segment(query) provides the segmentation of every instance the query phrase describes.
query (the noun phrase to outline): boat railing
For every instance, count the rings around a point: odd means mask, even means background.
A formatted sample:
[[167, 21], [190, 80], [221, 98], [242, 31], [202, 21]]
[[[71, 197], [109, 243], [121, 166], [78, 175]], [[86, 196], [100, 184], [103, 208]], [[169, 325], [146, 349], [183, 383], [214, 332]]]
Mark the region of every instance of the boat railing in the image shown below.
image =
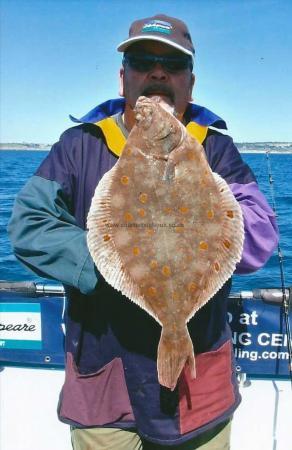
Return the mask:
[[[42, 295], [47, 296], [51, 295], [58, 296], [65, 296], [66, 292], [64, 286], [61, 284], [55, 284], [27, 281], [12, 282], [8, 281], [0, 281], [0, 293], [14, 293], [30, 295]], [[284, 289], [280, 288], [260, 288], [249, 290], [244, 290], [237, 292], [230, 292], [229, 299], [235, 300], [239, 299], [254, 300], [261, 300], [268, 303], [282, 305], [284, 295], [287, 299], [292, 301], [292, 286]]]

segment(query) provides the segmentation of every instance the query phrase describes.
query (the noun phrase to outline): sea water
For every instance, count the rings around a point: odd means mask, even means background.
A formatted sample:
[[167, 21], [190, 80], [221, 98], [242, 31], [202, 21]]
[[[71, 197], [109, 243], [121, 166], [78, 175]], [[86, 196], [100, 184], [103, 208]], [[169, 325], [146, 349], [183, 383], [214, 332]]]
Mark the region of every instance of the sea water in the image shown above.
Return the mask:
[[[39, 282], [45, 281], [26, 269], [18, 262], [13, 254], [7, 234], [7, 225], [12, 209], [15, 196], [47, 155], [47, 151], [15, 151], [0, 151], [0, 202], [1, 206], [0, 223], [0, 280], [21, 281], [27, 280]], [[280, 247], [282, 252], [285, 281], [286, 286], [292, 286], [292, 184], [291, 180], [292, 166], [292, 154], [280, 154], [276, 153], [268, 155], [272, 172], [273, 182], [271, 187], [267, 155], [263, 153], [243, 153], [242, 157], [249, 165], [255, 174], [261, 189], [272, 206], [273, 198], [276, 208], [278, 225], [280, 230]], [[253, 274], [242, 276], [234, 276], [232, 292], [256, 288], [281, 287], [281, 279], [278, 254], [276, 250], [265, 267]]]

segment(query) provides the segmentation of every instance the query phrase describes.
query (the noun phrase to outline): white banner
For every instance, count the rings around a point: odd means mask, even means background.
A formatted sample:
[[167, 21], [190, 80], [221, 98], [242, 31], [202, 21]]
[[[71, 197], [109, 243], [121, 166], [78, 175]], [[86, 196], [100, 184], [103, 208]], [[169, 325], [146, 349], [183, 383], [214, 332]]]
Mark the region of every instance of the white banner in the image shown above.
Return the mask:
[[[41, 319], [41, 314], [40, 303], [0, 303], [0, 348], [39, 348], [42, 340]], [[30, 341], [31, 345], [27, 342]]]

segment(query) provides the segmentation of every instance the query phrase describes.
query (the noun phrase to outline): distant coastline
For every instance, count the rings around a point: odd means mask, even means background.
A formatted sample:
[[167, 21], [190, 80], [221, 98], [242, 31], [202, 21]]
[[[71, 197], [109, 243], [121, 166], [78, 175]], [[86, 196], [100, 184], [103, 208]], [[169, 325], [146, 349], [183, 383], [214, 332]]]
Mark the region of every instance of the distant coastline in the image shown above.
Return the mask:
[[48, 144], [34, 143], [0, 143], [0, 150], [7, 151], [14, 150], [34, 151], [48, 151], [50, 150], [52, 145]]
[[265, 153], [268, 151], [272, 153], [292, 153], [292, 142], [253, 142], [249, 143], [243, 142], [245, 143], [235, 143], [235, 144], [241, 153], [248, 153], [252, 152], [259, 153]]
[[[264, 153], [268, 151], [272, 153], [292, 153], [292, 142], [246, 142], [242, 143], [235, 143], [235, 144], [241, 153], [252, 153], [250, 152], [259, 153]], [[7, 151], [50, 151], [52, 144], [33, 143], [29, 143], [23, 142], [21, 143], [0, 143], [0, 150]]]

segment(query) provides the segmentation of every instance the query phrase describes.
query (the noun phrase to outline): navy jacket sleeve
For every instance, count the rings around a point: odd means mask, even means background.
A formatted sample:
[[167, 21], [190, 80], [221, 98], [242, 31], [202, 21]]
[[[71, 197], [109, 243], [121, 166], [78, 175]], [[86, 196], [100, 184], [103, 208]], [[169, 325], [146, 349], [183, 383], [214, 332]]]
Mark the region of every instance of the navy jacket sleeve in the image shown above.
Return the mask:
[[54, 145], [50, 153], [43, 164], [44, 169], [40, 168], [36, 175], [32, 177], [20, 192], [16, 198], [11, 219], [8, 228], [13, 248], [16, 256], [20, 261], [37, 274], [44, 277], [58, 280], [64, 284], [76, 287], [85, 294], [93, 291], [98, 280], [98, 274], [88, 250], [86, 240], [86, 230], [77, 223], [73, 209], [74, 183], [75, 171], [74, 162], [68, 148], [69, 141], [66, 137], [61, 137], [60, 142]]

